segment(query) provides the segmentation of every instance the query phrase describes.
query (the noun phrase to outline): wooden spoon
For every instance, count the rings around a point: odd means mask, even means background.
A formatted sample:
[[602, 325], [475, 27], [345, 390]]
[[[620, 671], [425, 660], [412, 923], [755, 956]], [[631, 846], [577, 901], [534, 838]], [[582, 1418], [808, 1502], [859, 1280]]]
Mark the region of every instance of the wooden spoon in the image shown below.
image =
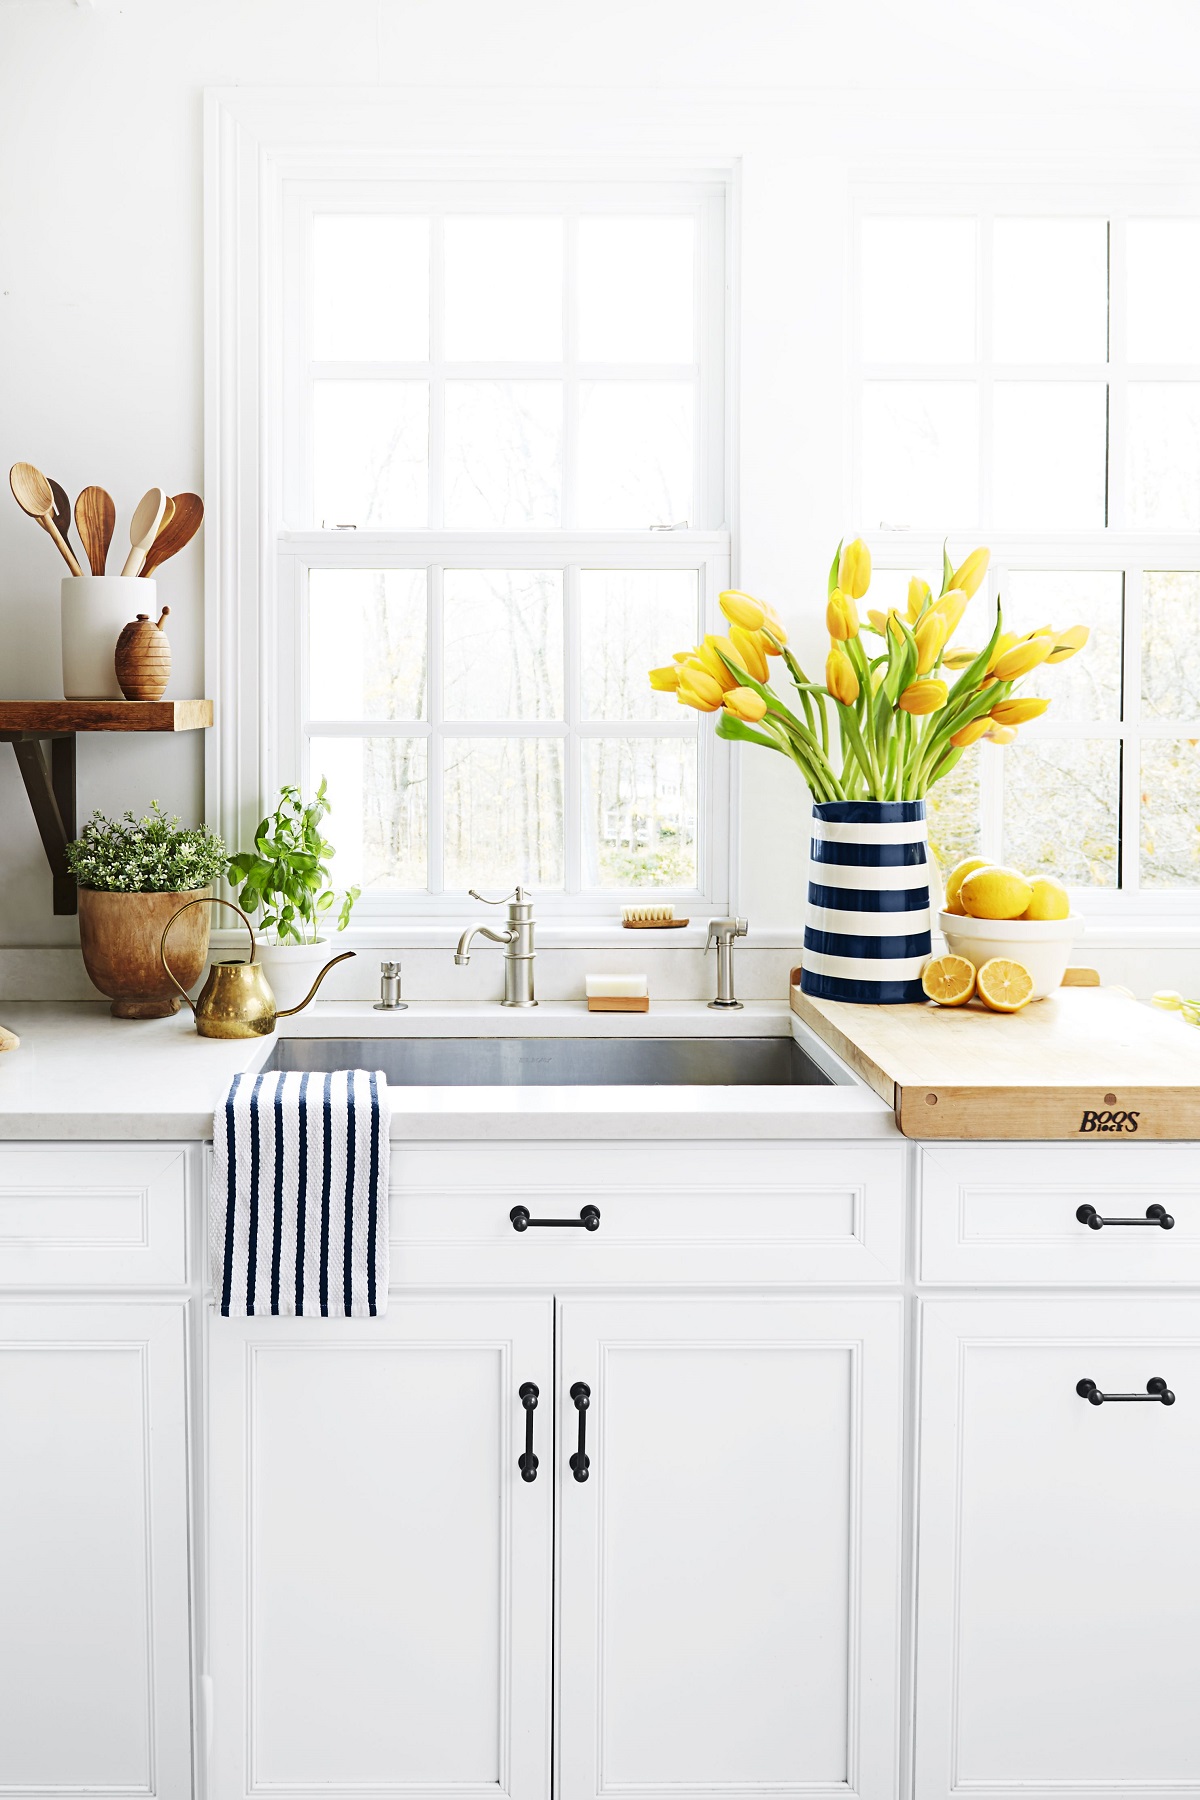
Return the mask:
[[115, 505], [110, 495], [102, 487], [90, 486], [80, 493], [75, 506], [75, 518], [80, 538], [93, 575], [102, 576], [105, 572], [108, 551], [115, 527]]
[[168, 526], [164, 525], [156, 537], [148, 553], [141, 573], [147, 576], [159, 565], [185, 547], [198, 530], [203, 518], [203, 503], [200, 496], [190, 493], [173, 496], [174, 514]]
[[10, 486], [19, 506], [30, 516], [38, 520], [55, 542], [74, 575], [82, 575], [82, 569], [55, 522], [55, 497], [49, 481], [34, 465], [18, 461], [10, 471]]
[[156, 487], [147, 491], [136, 507], [130, 526], [130, 551], [121, 572], [123, 576], [136, 577], [140, 572], [159, 529], [167, 497], [161, 488]]

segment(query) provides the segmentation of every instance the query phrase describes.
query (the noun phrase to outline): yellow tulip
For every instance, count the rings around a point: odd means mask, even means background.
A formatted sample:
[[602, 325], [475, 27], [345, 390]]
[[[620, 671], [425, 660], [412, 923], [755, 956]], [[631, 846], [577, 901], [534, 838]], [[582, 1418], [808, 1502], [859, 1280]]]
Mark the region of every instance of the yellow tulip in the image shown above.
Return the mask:
[[766, 702], [753, 690], [742, 687], [736, 687], [725, 695], [724, 701], [725, 709], [744, 722], [752, 724], [762, 720], [767, 710]]
[[885, 635], [889, 616], [879, 609], [868, 609], [869, 628], [881, 636]]
[[649, 680], [651, 688], [656, 691], [665, 692], [677, 692], [679, 687], [679, 678], [680, 672], [677, 664], [649, 670]]
[[924, 716], [940, 710], [946, 705], [949, 695], [948, 685], [938, 678], [914, 681], [900, 696], [898, 704], [901, 709], [914, 716]]
[[1018, 735], [1016, 727], [995, 725], [991, 727], [985, 734], [985, 740], [1002, 747], [1012, 743]]
[[973, 551], [953, 574], [949, 586], [954, 589], [961, 589], [969, 599], [974, 596], [981, 584], [986, 573], [990, 559], [990, 550], [982, 547]]
[[788, 642], [788, 635], [776, 612], [769, 607], [764, 607], [765, 617], [764, 632], [770, 633], [771, 637], [776, 640], [773, 644], [769, 639], [764, 639], [763, 647], [767, 655], [781, 655], [782, 646]]
[[765, 610], [760, 603], [740, 590], [726, 590], [719, 595], [719, 605], [727, 620], [750, 630], [760, 630], [765, 620]]
[[838, 585], [843, 593], [856, 600], [862, 598], [867, 592], [870, 582], [872, 569], [870, 552], [864, 541], [859, 537], [843, 548], [839, 566]]
[[723, 691], [727, 690], [737, 685], [737, 677], [732, 675], [717, 650], [717, 645], [724, 641], [710, 634], [706, 636], [701, 644], [697, 646], [694, 654], [695, 658], [713, 679], [717, 681]]
[[977, 650], [961, 648], [948, 651], [944, 658], [944, 666], [952, 670], [956, 671], [966, 668], [975, 660], [979, 653]]
[[1015, 633], [1003, 633], [997, 641], [988, 664], [987, 672], [991, 674], [1001, 657], [1021, 641]]
[[950, 743], [957, 748], [965, 748], [975, 743], [987, 734], [991, 725], [990, 719], [985, 716], [971, 722], [950, 736]]
[[1058, 664], [1068, 659], [1084, 647], [1088, 641], [1090, 634], [1089, 627], [1078, 625], [1055, 635], [1054, 647], [1046, 660], [1048, 664]]
[[838, 643], [833, 642], [826, 663], [826, 686], [832, 697], [842, 705], [852, 706], [858, 698], [860, 689], [858, 678], [848, 657]]
[[766, 683], [769, 673], [766, 658], [766, 647], [760, 635], [736, 625], [730, 627], [729, 638], [734, 658], [755, 680]]
[[1016, 726], [1038, 717], [1045, 713], [1051, 703], [1048, 698], [1016, 696], [1000, 701], [991, 709], [990, 716], [994, 723], [1000, 726]]
[[930, 585], [919, 577], [911, 577], [908, 586], [907, 611], [909, 622], [914, 623], [918, 620], [929, 601], [931, 593]]
[[854, 599], [839, 588], [835, 588], [827, 603], [826, 624], [830, 637], [837, 641], [845, 641], [858, 636], [860, 627], [858, 613]]
[[917, 672], [921, 677], [927, 675], [935, 665], [948, 633], [944, 618], [940, 614], [930, 611], [916, 626], [914, 633], [918, 653]]
[[951, 636], [961, 621], [970, 599], [962, 589], [952, 588], [945, 593], [934, 605], [932, 610], [944, 617], [947, 622], [947, 637]]
[[720, 684], [702, 667], [691, 664], [681, 668], [678, 701], [698, 711], [707, 712], [717, 711], [722, 702], [723, 692]]
[[1054, 639], [1049, 636], [1034, 636], [1016, 645], [992, 664], [992, 671], [999, 681], [1012, 681], [1028, 673], [1047, 659], [1054, 647]]

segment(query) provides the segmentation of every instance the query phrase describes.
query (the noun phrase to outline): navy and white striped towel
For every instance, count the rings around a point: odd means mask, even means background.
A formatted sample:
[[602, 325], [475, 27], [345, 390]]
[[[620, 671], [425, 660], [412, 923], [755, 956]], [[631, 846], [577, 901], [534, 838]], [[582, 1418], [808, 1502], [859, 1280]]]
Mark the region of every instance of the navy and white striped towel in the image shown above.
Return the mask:
[[237, 1074], [214, 1119], [214, 1150], [209, 1212], [210, 1260], [214, 1293], [225, 1316], [374, 1317], [386, 1312], [389, 1274], [388, 1168], [390, 1112], [383, 1073], [353, 1069], [327, 1073]]

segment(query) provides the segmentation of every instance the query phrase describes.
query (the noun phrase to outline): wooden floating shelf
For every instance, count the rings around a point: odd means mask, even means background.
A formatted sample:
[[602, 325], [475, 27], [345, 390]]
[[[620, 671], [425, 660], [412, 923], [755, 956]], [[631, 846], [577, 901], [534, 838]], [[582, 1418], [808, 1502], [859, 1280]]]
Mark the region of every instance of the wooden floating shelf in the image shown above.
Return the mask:
[[[0, 701], [0, 741], [12, 744], [53, 878], [53, 909], [55, 914], [72, 915], [78, 912], [77, 886], [66, 862], [65, 846], [76, 837], [76, 737], [81, 732], [173, 733], [210, 728], [214, 721], [212, 700], [134, 701], [104, 699], [92, 700]], [[50, 762], [44, 755], [40, 739], [50, 739]]]

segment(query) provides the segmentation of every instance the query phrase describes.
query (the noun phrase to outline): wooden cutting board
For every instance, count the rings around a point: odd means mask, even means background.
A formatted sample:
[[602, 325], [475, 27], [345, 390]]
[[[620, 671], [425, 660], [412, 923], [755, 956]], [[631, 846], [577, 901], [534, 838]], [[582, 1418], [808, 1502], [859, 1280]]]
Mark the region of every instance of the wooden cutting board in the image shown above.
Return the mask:
[[791, 990], [791, 1009], [894, 1109], [901, 1132], [916, 1139], [1066, 1139], [1080, 1141], [1200, 1140], [1200, 1030], [1110, 988], [1065, 988], [1013, 1015], [992, 1014], [975, 1003], [959, 1009], [926, 1005], [868, 1006], [812, 999], [799, 991], [797, 970]]

